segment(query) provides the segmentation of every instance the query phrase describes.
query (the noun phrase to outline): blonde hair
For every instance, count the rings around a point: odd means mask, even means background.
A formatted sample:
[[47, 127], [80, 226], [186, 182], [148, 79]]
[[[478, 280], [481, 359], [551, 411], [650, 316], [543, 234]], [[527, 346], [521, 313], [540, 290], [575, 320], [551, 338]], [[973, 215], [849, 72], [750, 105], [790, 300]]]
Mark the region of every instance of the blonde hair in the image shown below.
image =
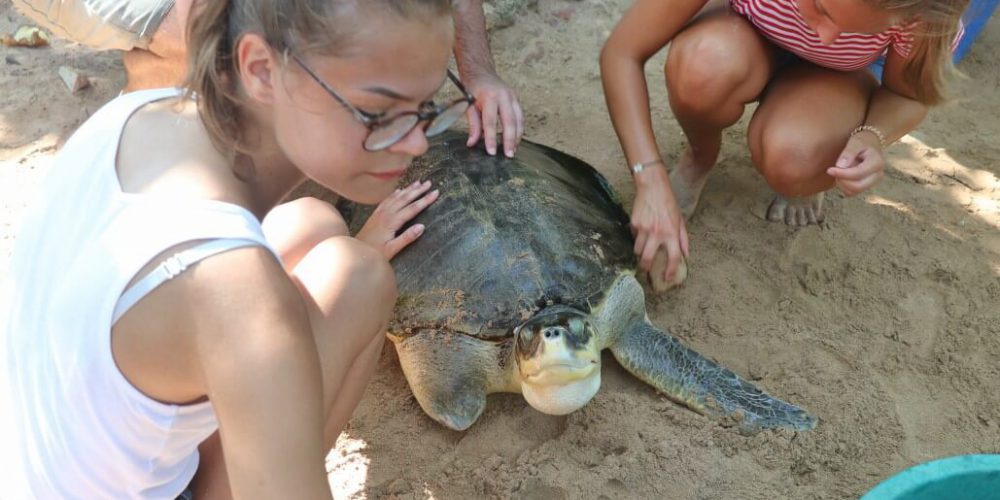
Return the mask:
[[299, 54], [314, 53], [333, 55], [351, 43], [353, 37], [363, 29], [364, 20], [367, 16], [392, 14], [407, 20], [416, 16], [447, 15], [451, 10], [452, 0], [207, 0], [199, 3], [198, 11], [192, 14], [188, 27], [188, 73], [185, 84], [188, 98], [197, 97], [199, 114], [216, 149], [231, 157], [246, 151], [247, 145], [241, 133], [242, 108], [238, 90], [236, 43], [244, 33], [258, 33], [277, 51], [285, 53], [292, 50]]
[[912, 14], [916, 20], [913, 35], [913, 43], [903, 68], [903, 77], [906, 82], [916, 93], [917, 100], [928, 105], [937, 105], [947, 100], [947, 88], [949, 80], [956, 72], [953, 64], [952, 45], [958, 32], [960, 19], [970, 0], [870, 0], [879, 8], [889, 10], [902, 10]]

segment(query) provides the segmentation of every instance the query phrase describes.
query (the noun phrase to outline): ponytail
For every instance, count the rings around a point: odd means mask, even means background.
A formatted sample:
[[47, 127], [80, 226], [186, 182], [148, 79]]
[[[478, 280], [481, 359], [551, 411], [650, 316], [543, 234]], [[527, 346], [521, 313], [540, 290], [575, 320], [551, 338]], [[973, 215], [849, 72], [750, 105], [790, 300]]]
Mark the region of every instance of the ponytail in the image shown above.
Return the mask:
[[961, 17], [971, 0], [870, 0], [875, 7], [891, 11], [904, 12], [912, 16], [916, 21], [912, 26], [913, 41], [902, 69], [903, 79], [914, 92], [917, 100], [927, 105], [937, 105], [947, 100], [947, 85], [950, 78], [957, 73], [953, 64], [952, 45], [958, 32]]
[[[332, 53], [350, 42], [353, 34], [363, 29], [364, 20], [387, 13], [407, 18], [415, 16], [444, 15], [451, 13], [451, 0], [205, 0], [195, 2], [195, 10], [190, 17], [187, 34], [189, 69], [185, 84], [187, 91], [185, 97], [196, 100], [200, 118], [214, 146], [231, 161], [251, 148], [241, 126], [244, 116], [238, 85], [236, 43], [242, 34], [250, 32], [261, 34], [276, 51], [295, 51], [300, 54], [311, 52]], [[237, 177], [244, 178], [253, 173], [236, 171]]]
[[192, 14], [187, 33], [189, 51], [188, 62], [189, 68], [186, 83], [186, 97], [197, 99], [199, 115], [215, 147], [232, 159], [241, 148], [240, 127], [239, 127], [241, 112], [234, 81], [236, 64], [233, 44], [229, 37], [229, 22], [232, 0], [210, 0], [196, 3], [200, 7], [197, 12]]
[[940, 104], [948, 99], [947, 88], [949, 77], [956, 73], [953, 63], [952, 54], [952, 45], [958, 29], [957, 19], [947, 25], [927, 26], [920, 33], [916, 33], [908, 58], [903, 67], [903, 78], [916, 93], [916, 100], [928, 105], [935, 105]]

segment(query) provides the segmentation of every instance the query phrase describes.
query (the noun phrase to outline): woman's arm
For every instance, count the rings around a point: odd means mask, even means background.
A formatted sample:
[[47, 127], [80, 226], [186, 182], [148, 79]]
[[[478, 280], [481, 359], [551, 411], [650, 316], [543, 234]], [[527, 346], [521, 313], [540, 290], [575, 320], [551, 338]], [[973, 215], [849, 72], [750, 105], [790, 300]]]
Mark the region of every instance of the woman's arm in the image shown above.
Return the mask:
[[685, 24], [707, 4], [707, 0], [637, 0], [625, 14], [603, 47], [600, 57], [601, 73], [605, 96], [611, 119], [622, 146], [628, 164], [656, 160], [660, 156], [652, 128], [648, 92], [644, 71], [645, 62], [663, 48], [681, 29]]
[[201, 262], [188, 282], [187, 292], [191, 313], [195, 353], [200, 362], [201, 382], [218, 418], [226, 469], [234, 498], [331, 498], [324, 467], [323, 430], [325, 414], [319, 357], [302, 295], [273, 256], [261, 247], [229, 251]]
[[896, 51], [890, 49], [887, 54], [883, 74], [882, 86], [877, 89], [870, 100], [865, 123], [878, 129], [884, 134], [887, 144], [894, 142], [918, 126], [929, 110], [928, 106], [916, 100], [916, 91], [903, 79], [903, 67], [906, 61]]
[[833, 168], [827, 170], [828, 174], [835, 178], [838, 186], [846, 195], [853, 196], [871, 188], [883, 178], [885, 165], [884, 148], [917, 127], [927, 114], [929, 107], [915, 99], [916, 91], [903, 79], [903, 67], [906, 61], [891, 47], [886, 57], [881, 86], [872, 94], [864, 121], [861, 125], [866, 127], [851, 136]]
[[[707, 4], [707, 0], [637, 0], [625, 14], [605, 44], [600, 56], [601, 76], [610, 116], [628, 164], [660, 162], [660, 155], [652, 127], [648, 92], [644, 71], [645, 62], [661, 49]], [[663, 272], [662, 281], [673, 282], [682, 262], [682, 256], [688, 253], [687, 235], [682, 215], [673, 194], [664, 164], [651, 166], [634, 175], [636, 197], [632, 207], [631, 224], [636, 240], [634, 250], [638, 257], [640, 269], [651, 270], [655, 254], [662, 248], [667, 254], [667, 264]]]

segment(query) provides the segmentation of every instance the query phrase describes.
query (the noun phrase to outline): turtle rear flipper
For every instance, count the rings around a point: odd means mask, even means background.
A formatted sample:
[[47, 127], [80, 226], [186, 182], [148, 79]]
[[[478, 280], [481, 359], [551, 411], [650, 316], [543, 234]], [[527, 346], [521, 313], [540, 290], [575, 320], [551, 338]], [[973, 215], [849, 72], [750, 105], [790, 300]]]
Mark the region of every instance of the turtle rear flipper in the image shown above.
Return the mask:
[[766, 394], [748, 381], [681, 344], [678, 339], [658, 329], [641, 317], [635, 319], [610, 348], [619, 363], [635, 376], [651, 385], [672, 399], [700, 412], [715, 416], [731, 416], [737, 418], [742, 429], [749, 432], [755, 432], [765, 428], [786, 428], [799, 431], [815, 428], [816, 419], [801, 408]]
[[403, 371], [412, 391], [423, 410], [436, 421], [454, 430], [464, 431], [475, 422], [485, 408], [487, 391], [496, 384], [490, 382], [498, 377], [496, 370], [498, 344], [457, 333], [428, 330], [401, 338], [389, 337], [394, 341]]

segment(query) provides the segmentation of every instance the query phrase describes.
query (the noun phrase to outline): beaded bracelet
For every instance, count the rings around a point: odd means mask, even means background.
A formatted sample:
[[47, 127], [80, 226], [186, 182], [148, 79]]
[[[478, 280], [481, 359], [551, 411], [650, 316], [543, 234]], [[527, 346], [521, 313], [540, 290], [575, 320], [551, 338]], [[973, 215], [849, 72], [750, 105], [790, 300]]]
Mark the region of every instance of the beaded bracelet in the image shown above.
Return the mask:
[[850, 137], [852, 137], [857, 134], [861, 132], [865, 131], [869, 132], [873, 134], [878, 138], [880, 145], [883, 149], [887, 146], [885, 135], [882, 131], [875, 127], [870, 125], [865, 124], [857, 127], [851, 132]]

